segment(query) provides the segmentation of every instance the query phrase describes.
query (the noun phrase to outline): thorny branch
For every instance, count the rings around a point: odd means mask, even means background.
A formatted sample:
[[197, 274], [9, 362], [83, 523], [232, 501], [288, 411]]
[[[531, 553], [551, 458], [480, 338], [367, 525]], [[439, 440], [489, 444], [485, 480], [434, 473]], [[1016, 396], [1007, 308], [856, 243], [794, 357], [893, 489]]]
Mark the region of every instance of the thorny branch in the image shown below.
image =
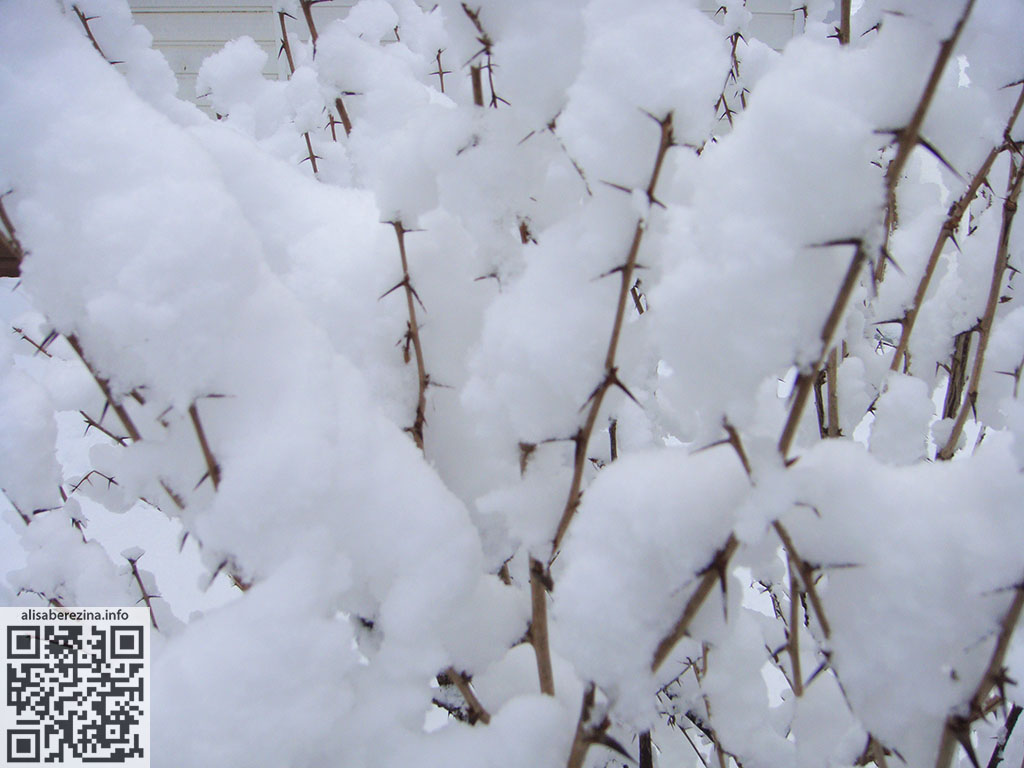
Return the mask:
[[968, 716], [951, 715], [947, 718], [940, 745], [936, 768], [949, 768], [958, 742], [971, 722], [984, 716], [986, 699], [993, 688], [1004, 683], [1006, 679], [1004, 662], [1015, 629], [1024, 609], [1024, 582], [1015, 586], [1013, 600], [1001, 622], [995, 646], [986, 669], [972, 695], [969, 701], [969, 712]]
[[[630, 291], [633, 286], [638, 254], [647, 223], [645, 217], [639, 217], [624, 265], [616, 269], [620, 276], [620, 288], [615, 315], [605, 359], [605, 377], [591, 396], [589, 410], [583, 427], [576, 436], [576, 449], [573, 473], [568, 496], [552, 544], [552, 559], [557, 552], [579, 503], [587, 449], [605, 394], [613, 387], [618, 387], [632, 398], [617, 376], [616, 356]], [[645, 193], [649, 201], [654, 202], [656, 188], [665, 158], [674, 144], [672, 112], [658, 122], [662, 132], [654, 166]]]
[[80, 343], [75, 334], [68, 334], [66, 337], [70, 345], [82, 361], [100, 388], [107, 402], [118, 417], [132, 441], [137, 441], [141, 439], [141, 435], [125, 408], [120, 403], [116, 401], [111, 392], [108, 380], [100, 376], [87, 359]]
[[[497, 109], [499, 102], [509, 105], [509, 102], [496, 94], [493, 78], [494, 65], [492, 59], [493, 41], [483, 27], [480, 17], [481, 9], [472, 10], [465, 1], [461, 5], [464, 12], [474, 26], [478, 34], [477, 40], [482, 48], [469, 60], [474, 99], [474, 105], [483, 106], [482, 72], [486, 70], [490, 95], [489, 107]], [[473, 64], [473, 62], [483, 57], [483, 64]], [[438, 60], [439, 69], [440, 71], [440, 60]]]
[[5, 277], [15, 278], [20, 277], [20, 268], [24, 255], [24, 251], [17, 237], [13, 223], [8, 216], [3, 205], [3, 195], [0, 195], [0, 221], [6, 229], [6, 232], [0, 231], [0, 278]]
[[959, 413], [947, 441], [937, 454], [939, 460], [950, 460], [955, 452], [958, 441], [968, 418], [976, 403], [985, 356], [1000, 295], [1003, 280], [1009, 260], [1009, 240], [1013, 219], [1018, 207], [1018, 200], [1024, 180], [1024, 165], [1019, 167], [1012, 161], [1007, 195], [1003, 206], [1001, 227], [989, 295], [985, 311], [979, 325], [977, 350], [975, 355], [971, 372], [969, 389], [960, 406]]
[[486, 725], [490, 723], [490, 715], [479, 700], [465, 676], [453, 667], [447, 667], [444, 674], [458, 690], [469, 708], [469, 723], [473, 724], [478, 721]]
[[77, 5], [73, 5], [72, 8], [82, 25], [85, 31], [87, 36], [95, 49], [103, 59], [109, 61], [97, 41], [88, 23], [96, 17], [86, 17]]
[[[908, 124], [898, 132], [896, 153], [885, 174], [886, 192], [885, 225], [886, 239], [896, 220], [896, 190], [902, 173], [912, 151], [920, 143], [920, 133], [925, 117], [937, 91], [942, 75], [977, 0], [968, 0], [950, 36], [943, 41], [927, 82], [913, 114]], [[883, 280], [886, 263], [885, 258], [880, 258], [875, 274], [875, 286]]]
[[716, 581], [724, 584], [725, 572], [729, 561], [739, 545], [736, 535], [731, 533], [724, 545], [715, 555], [710, 563], [701, 572], [702, 578], [697, 588], [688, 601], [681, 615], [672, 628], [659, 643], [652, 658], [651, 671], [656, 672], [667, 658], [670, 652], [686, 634], [691, 623], [710, 594]]
[[890, 367], [891, 371], [897, 371], [906, 352], [919, 313], [942, 252], [947, 242], [951, 239], [966, 211], [977, 195], [989, 173], [998, 155], [1010, 141], [1010, 134], [1024, 105], [1024, 86], [1023, 86], [1009, 118], [1004, 133], [1004, 144], [993, 147], [975, 174], [970, 184], [958, 200], [951, 205], [947, 218], [941, 228], [934, 244], [923, 274], [919, 282], [911, 305], [904, 315], [900, 340], [893, 357]]
[[159, 628], [152, 605], [151, 600], [159, 596], [155, 595], [150, 595], [145, 588], [141, 575], [137, 567], [137, 558], [125, 557], [130, 565], [133, 577], [141, 593], [141, 600], [144, 601], [149, 611], [152, 625], [155, 630], [159, 631]]
[[[398, 243], [403, 279], [398, 285], [404, 287], [407, 304], [408, 319], [405, 339], [407, 344], [412, 346], [417, 368], [418, 390], [416, 413], [413, 424], [408, 430], [412, 436], [417, 447], [424, 451], [424, 432], [426, 405], [426, 393], [430, 380], [426, 370], [414, 300], [420, 301], [411, 283], [405, 244], [405, 236], [408, 231], [399, 219], [389, 222], [394, 229]], [[409, 356], [406, 352], [406, 363]]]

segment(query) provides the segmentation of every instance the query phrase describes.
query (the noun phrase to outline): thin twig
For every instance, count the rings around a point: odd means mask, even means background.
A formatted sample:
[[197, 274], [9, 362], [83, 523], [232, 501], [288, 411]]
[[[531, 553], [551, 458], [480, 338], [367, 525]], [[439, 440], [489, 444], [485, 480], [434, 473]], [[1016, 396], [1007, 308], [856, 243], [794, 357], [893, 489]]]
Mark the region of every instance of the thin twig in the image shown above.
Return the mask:
[[788, 632], [788, 652], [791, 660], [792, 676], [791, 687], [795, 696], [799, 697], [803, 696], [803, 685], [800, 659], [799, 636], [799, 610], [800, 606], [799, 591], [794, 570], [793, 556], [787, 553], [787, 564], [790, 586], [790, 608]]
[[323, 0], [300, 0], [300, 4], [309, 30], [315, 56], [318, 33], [312, 15], [311, 9], [314, 4]]
[[987, 667], [969, 701], [969, 719], [952, 714], [947, 718], [940, 745], [936, 768], [947, 768], [951, 765], [958, 741], [958, 735], [969, 722], [983, 715], [985, 701], [992, 688], [1002, 683], [1005, 679], [1004, 661], [1015, 629], [1024, 609], [1024, 582], [1016, 586], [1011, 604], [1001, 622], [998, 637]]
[[468, 705], [470, 712], [470, 724], [478, 721], [486, 725], [490, 722], [490, 715], [480, 702], [471, 687], [469, 682], [463, 674], [458, 671], [453, 667], [449, 667], [445, 673], [459, 691]]
[[94, 48], [104, 60], [109, 61], [98, 43], [90, 27], [89, 23], [94, 17], [86, 17], [76, 4], [72, 8], [80, 21], [86, 33]]
[[407, 323], [406, 342], [412, 346], [417, 366], [418, 390], [416, 413], [413, 424], [408, 430], [420, 451], [424, 450], [424, 431], [426, 407], [426, 392], [430, 382], [429, 376], [426, 371], [414, 299], [419, 300], [413, 287], [409, 271], [405, 243], [405, 235], [408, 231], [399, 219], [387, 223], [393, 226], [398, 243], [403, 278], [401, 284], [405, 290], [408, 318]]
[[436, 71], [429, 73], [432, 75], [439, 76], [440, 88], [441, 93], [445, 93], [444, 76], [447, 74], [451, 74], [452, 72], [443, 68], [441, 59], [444, 49], [438, 49], [436, 55], [436, 59], [438, 67]]
[[[616, 311], [605, 359], [605, 377], [591, 396], [590, 407], [583, 427], [578, 434], [572, 479], [566, 502], [552, 544], [552, 559], [557, 552], [578, 506], [581, 489], [587, 449], [605, 394], [614, 386], [625, 389], [617, 377], [616, 356], [639, 250], [646, 227], [646, 218], [642, 216], [637, 221], [631, 245], [624, 264], [616, 270], [620, 273], [621, 282]], [[672, 122], [673, 116], [670, 112], [664, 119], [658, 121], [661, 129], [660, 142], [654, 165], [645, 193], [649, 201], [653, 202], [660, 173], [667, 153], [674, 144]]]
[[970, 413], [976, 404], [982, 369], [1002, 286], [1003, 279], [1009, 259], [1009, 240], [1013, 219], [1018, 207], [1017, 203], [1024, 180], [1024, 165], [1019, 168], [1012, 161], [1008, 191], [1003, 207], [1001, 227], [990, 290], [985, 312], [980, 322], [978, 344], [972, 367], [969, 389], [960, 406], [960, 411], [947, 441], [937, 455], [940, 460], [950, 460], [956, 450], [956, 446]]
[[155, 615], [151, 600], [159, 596], [149, 594], [146, 589], [137, 566], [137, 559], [126, 557], [131, 567], [132, 573], [141, 594], [141, 598], [145, 603], [149, 611], [153, 628], [159, 631], [159, 627]]
[[285, 54], [289, 69], [289, 74], [294, 74], [295, 70], [295, 66], [287, 31], [285, 20], [285, 11], [278, 12], [281, 30], [282, 48]]
[[837, 378], [838, 366], [838, 351], [834, 345], [829, 353], [825, 369], [826, 380], [828, 420], [826, 431], [826, 437], [835, 438], [841, 436], [838, 401], [838, 382]]
[[8, 216], [3, 205], [2, 196], [0, 194], [0, 220], [8, 232], [0, 232], [0, 277], [8, 277], [15, 278], [20, 277], [20, 266], [24, 256], [24, 251], [17, 237], [13, 223]]
[[[968, 0], [949, 38], [943, 41], [927, 82], [909, 123], [898, 133], [896, 153], [886, 172], [886, 197], [885, 232], [890, 232], [896, 216], [896, 190], [902, 173], [912, 151], [919, 143], [920, 133], [925, 117], [937, 91], [943, 73], [954, 50], [961, 33], [977, 0]], [[875, 275], [875, 285], [879, 284], [884, 276], [886, 262], [883, 257], [879, 262]]]
[[840, 45], [848, 45], [850, 42], [851, 26], [851, 10], [852, 0], [841, 0], [839, 39]]
[[200, 421], [196, 404], [193, 402], [189, 408], [189, 412], [207, 467], [207, 472], [215, 490], [218, 490], [221, 479], [221, 470], [212, 452], [206, 437], [205, 432]]
[[80, 342], [75, 334], [68, 334], [66, 337], [70, 345], [93, 377], [103, 394], [107, 402], [118, 417], [131, 439], [135, 442], [141, 440], [141, 435], [125, 408], [113, 398], [109, 385], [109, 381], [99, 375], [86, 358]]
[[547, 602], [547, 579], [543, 562], [531, 557], [530, 562], [531, 611], [530, 638], [535, 652], [540, 691], [545, 694], [554, 696], [555, 691], [548, 633]]
[[772, 524], [784, 546], [791, 562], [796, 568], [822, 629], [825, 639], [829, 638], [831, 634], [831, 629], [815, 586], [815, 581], [812, 570], [806, 561], [801, 558], [796, 550], [794, 542], [786, 529], [777, 519]]
[[659, 643], [652, 658], [651, 671], [655, 673], [664, 662], [675, 645], [685, 636], [691, 623], [710, 594], [715, 583], [724, 577], [725, 568], [738, 547], [739, 543], [735, 535], [731, 533], [724, 545], [715, 555], [710, 563], [702, 572], [702, 578], [697, 588], [688, 601], [680, 617], [672, 628]]
[[[939, 232], [912, 302], [903, 319], [901, 337], [890, 367], [892, 371], [898, 370], [902, 358], [905, 354], [921, 307], [945, 244], [952, 237], [965, 213], [979, 192], [998, 155], [1006, 146], [999, 145], [992, 148], [964, 193], [950, 208], [947, 218]], [[1004, 133], [1004, 139], [1008, 139], [1011, 132], [1024, 104], [1024, 88], [1023, 86], [1008, 121]]]
[[822, 330], [821, 337], [821, 352], [818, 358], [808, 371], [802, 371], [798, 374], [795, 393], [792, 400], [788, 417], [778, 444], [778, 450], [784, 461], [788, 460], [788, 455], [803, 411], [824, 358], [843, 314], [857, 284], [859, 274], [867, 258], [866, 250], [862, 241], [856, 240], [850, 242], [856, 246], [856, 250]]
[[1004, 727], [997, 740], [997, 742], [986, 768], [996, 768], [1002, 761], [1006, 745], [1024, 708], [1019, 705], [1014, 704], [1005, 719]]
[[580, 715], [574, 737], [567, 764], [567, 768], [582, 768], [588, 750], [591, 742], [587, 737], [587, 725], [595, 700], [595, 685], [591, 682], [585, 690], [582, 701]]

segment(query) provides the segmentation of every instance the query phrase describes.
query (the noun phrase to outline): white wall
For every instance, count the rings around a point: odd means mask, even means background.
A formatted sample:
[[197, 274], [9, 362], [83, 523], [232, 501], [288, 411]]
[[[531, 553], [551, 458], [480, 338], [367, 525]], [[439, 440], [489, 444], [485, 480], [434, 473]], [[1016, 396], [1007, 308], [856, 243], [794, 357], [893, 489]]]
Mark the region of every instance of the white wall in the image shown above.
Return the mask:
[[[227, 40], [246, 35], [252, 37], [269, 55], [264, 74], [270, 78], [284, 77], [286, 64], [278, 55], [280, 44], [280, 29], [278, 17], [273, 13], [271, 2], [256, 0], [128, 0], [136, 20], [148, 28], [154, 37], [154, 45], [166, 56], [180, 83], [179, 95], [185, 98], [196, 98], [195, 83], [199, 67], [205, 57], [220, 49]], [[748, 0], [747, 6], [754, 16], [750, 26], [750, 34], [779, 50], [803, 24], [802, 14], [791, 10], [790, 0]], [[343, 17], [356, 0], [333, 0], [313, 5], [314, 19], [321, 27], [333, 19]], [[286, 20], [290, 32], [304, 39], [307, 35], [305, 21], [300, 18]], [[701, 0], [701, 5], [710, 15], [721, 5], [717, 0]]]

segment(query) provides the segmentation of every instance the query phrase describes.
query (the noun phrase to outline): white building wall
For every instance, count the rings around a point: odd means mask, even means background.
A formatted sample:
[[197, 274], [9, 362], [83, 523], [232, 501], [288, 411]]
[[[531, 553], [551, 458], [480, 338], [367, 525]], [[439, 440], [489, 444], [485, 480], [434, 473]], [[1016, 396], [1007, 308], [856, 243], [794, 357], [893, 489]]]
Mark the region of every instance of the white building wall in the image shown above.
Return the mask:
[[[232, 39], [246, 35], [251, 37], [269, 54], [264, 74], [270, 78], [284, 77], [286, 64], [278, 55], [280, 44], [279, 20], [269, 1], [251, 0], [129, 0], [136, 22], [148, 28], [154, 38], [154, 46], [164, 53], [179, 80], [179, 96], [204, 101], [195, 94], [196, 77], [202, 61]], [[791, 10], [790, 0], [748, 0], [747, 7], [754, 15], [748, 33], [778, 50], [803, 27], [802, 12]], [[356, 0], [333, 0], [313, 5], [314, 20], [322, 27], [332, 20], [343, 17]], [[303, 38], [307, 36], [305, 21], [300, 19], [287, 19], [289, 32]], [[712, 15], [721, 3], [716, 0], [701, 0], [701, 7]]]

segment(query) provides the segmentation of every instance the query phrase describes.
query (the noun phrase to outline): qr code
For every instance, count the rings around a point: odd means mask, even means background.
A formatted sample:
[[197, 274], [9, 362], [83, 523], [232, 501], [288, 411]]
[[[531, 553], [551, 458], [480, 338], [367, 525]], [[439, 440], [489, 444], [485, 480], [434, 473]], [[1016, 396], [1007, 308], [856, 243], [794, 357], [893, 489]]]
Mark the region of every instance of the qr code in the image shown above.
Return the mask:
[[[2, 710], [3, 748], [7, 766], [56, 765], [68, 768], [99, 764], [144, 768], [149, 765], [148, 623], [128, 621], [67, 621], [60, 617], [92, 615], [77, 610], [53, 612], [52, 621], [10, 622], [4, 628], [4, 658], [6, 703]], [[139, 616], [134, 610], [93, 609], [97, 615]], [[48, 611], [21, 611], [21, 617], [47, 615]], [[9, 618], [17, 618], [12, 609], [3, 609]]]

